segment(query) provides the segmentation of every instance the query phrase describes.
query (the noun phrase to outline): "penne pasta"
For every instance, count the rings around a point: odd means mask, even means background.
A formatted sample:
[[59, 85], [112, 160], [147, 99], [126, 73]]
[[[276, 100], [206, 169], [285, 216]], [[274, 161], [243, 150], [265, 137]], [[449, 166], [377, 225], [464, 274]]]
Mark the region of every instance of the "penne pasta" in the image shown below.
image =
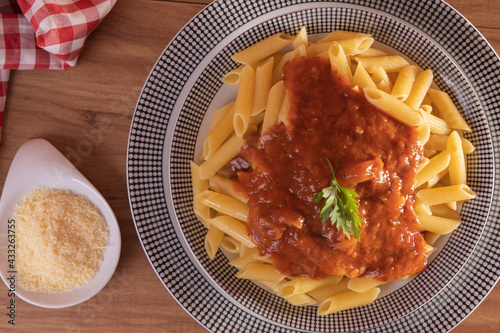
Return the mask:
[[193, 210], [197, 218], [203, 223], [205, 227], [209, 227], [210, 212], [210, 208], [202, 204], [197, 198], [199, 194], [208, 189], [208, 180], [200, 178], [200, 167], [193, 162], [190, 162], [191, 176], [192, 180], [193, 200]]
[[414, 65], [409, 65], [402, 68], [399, 73], [395, 82], [392, 90], [391, 95], [404, 102], [407, 98], [412, 90], [413, 84], [417, 76], [419, 70], [418, 66]]
[[254, 116], [264, 111], [266, 107], [269, 91], [271, 87], [274, 59], [273, 57], [270, 57], [262, 63], [256, 68], [255, 75], [255, 85], [253, 99], [251, 116]]
[[227, 235], [224, 235], [221, 241], [220, 246], [221, 248], [230, 253], [236, 254], [240, 253], [243, 247], [243, 245], [238, 241], [232, 237]]
[[388, 73], [392, 73], [399, 72], [405, 67], [409, 65], [409, 64], [405, 59], [400, 56], [390, 55], [392, 56], [361, 56], [355, 57], [355, 61], [362, 61], [365, 67], [369, 73], [374, 73], [378, 68], [382, 68]]
[[466, 171], [465, 160], [463, 151], [462, 146], [462, 142], [460, 137], [456, 131], [453, 131], [449, 137], [447, 141], [447, 148], [450, 152], [451, 157], [449, 170], [450, 184], [455, 185], [462, 184], [466, 184]]
[[199, 177], [202, 179], [207, 179], [213, 176], [227, 163], [234, 157], [238, 154], [240, 146], [244, 143], [244, 139], [237, 136], [238, 135], [234, 135], [226, 141], [210, 158], [200, 165], [199, 172]]
[[476, 194], [466, 185], [454, 185], [439, 187], [435, 188], [423, 189], [417, 192], [417, 197], [430, 206], [442, 204], [450, 202], [462, 201], [472, 199], [476, 197]]
[[224, 232], [217, 228], [212, 226], [209, 226], [208, 231], [205, 237], [205, 249], [209, 258], [214, 259], [221, 242], [224, 236]]
[[434, 246], [434, 245], [441, 235], [436, 233], [430, 232], [426, 232], [424, 238], [425, 236], [425, 239], [426, 243], [432, 246]]
[[417, 188], [429, 181], [438, 174], [443, 171], [447, 169], [450, 163], [450, 151], [446, 150], [436, 155], [430, 159], [428, 164], [424, 168], [418, 172], [416, 176], [415, 187]]
[[294, 39], [292, 45], [294, 49], [296, 49], [302, 45], [307, 48], [309, 47], [308, 35], [306, 27], [305, 26], [301, 28], [301, 30], [297, 34]]
[[322, 280], [315, 280], [310, 278], [304, 277], [299, 277], [283, 283], [281, 284], [277, 294], [282, 297], [286, 297], [295, 296], [301, 294], [307, 293], [313, 290], [321, 287], [327, 285], [335, 284], [339, 282], [343, 278], [340, 276], [332, 276], [326, 278]]
[[245, 135], [249, 126], [250, 118], [252, 113], [255, 85], [255, 72], [251, 66], [245, 66], [241, 72], [240, 83], [239, 83], [237, 96], [234, 104], [233, 125], [236, 135], [241, 138]]
[[349, 81], [352, 82], [352, 74], [349, 62], [343, 49], [341, 45], [337, 42], [333, 42], [328, 50], [328, 53], [332, 69], [333, 70], [338, 72], [348, 78]]
[[365, 88], [364, 93], [369, 102], [378, 107], [382, 111], [404, 123], [411, 126], [417, 126], [421, 125], [423, 120], [419, 113], [411, 109], [411, 108], [394, 97], [382, 91], [376, 89], [370, 88]]
[[447, 93], [434, 89], [429, 89], [428, 93], [432, 100], [432, 101], [439, 111], [442, 117], [449, 125], [453, 129], [462, 130], [466, 132], [472, 132], [469, 126], [459, 112], [457, 108]]
[[450, 233], [457, 228], [460, 224], [460, 220], [451, 219], [430, 215], [422, 214], [418, 214], [418, 220], [420, 224], [422, 229], [428, 231], [441, 235]]
[[347, 286], [350, 279], [344, 276], [338, 283], [334, 283], [322, 286], [312, 290], [307, 293], [310, 296], [317, 302], [319, 303], [332, 296], [344, 293], [351, 291]]
[[245, 66], [241, 66], [237, 68], [230, 71], [223, 76], [222, 81], [224, 83], [229, 85], [236, 86], [239, 84], [241, 73], [244, 67]]
[[232, 187], [230, 178], [226, 178], [216, 174], [214, 175], [208, 179], [209, 189], [216, 192], [227, 195], [240, 201], [246, 204], [247, 202], [246, 198], [235, 193], [233, 188]]
[[236, 277], [243, 279], [247, 279], [261, 281], [275, 282], [279, 282], [283, 280], [285, 276], [278, 272], [271, 264], [263, 263], [250, 263], [247, 265], [236, 274]]
[[248, 206], [240, 201], [229, 196], [223, 194], [208, 190], [198, 193], [197, 199], [203, 204], [215, 210], [221, 214], [228, 215], [241, 221], [246, 222], [249, 212]]
[[267, 128], [273, 125], [278, 123], [279, 114], [283, 103], [285, 91], [283, 85], [283, 81], [280, 81], [274, 85], [270, 90], [261, 130], [261, 134], [263, 134]]
[[284, 48], [292, 43], [295, 37], [282, 33], [277, 33], [235, 54], [231, 58], [236, 62], [247, 65], [251, 65], [256, 63], [263, 59], [268, 57]]
[[234, 103], [232, 102], [218, 110], [222, 112], [217, 111], [216, 114], [218, 114], [220, 118], [215, 127], [211, 129], [209, 133], [205, 139], [203, 145], [203, 153], [204, 159], [210, 158], [215, 152], [230, 135], [233, 131], [233, 123]]
[[250, 240], [246, 231], [246, 224], [236, 219], [229, 216], [219, 216], [209, 220], [210, 224], [219, 229], [239, 242], [250, 248], [257, 246]]
[[378, 286], [384, 283], [385, 282], [376, 279], [360, 278], [354, 278], [356, 279], [352, 279], [348, 282], [347, 287], [351, 290], [357, 292], [364, 292], [368, 290]]
[[405, 102], [408, 105], [413, 109], [416, 110], [420, 107], [433, 81], [433, 74], [431, 70], [425, 70], [419, 74], [416, 78], [411, 90]]
[[371, 303], [376, 299], [380, 292], [380, 288], [373, 288], [366, 291], [359, 293], [352, 291], [341, 294], [335, 295], [323, 301], [319, 306], [317, 311], [318, 315], [324, 315], [338, 312], [344, 310], [352, 308], [357, 307]]

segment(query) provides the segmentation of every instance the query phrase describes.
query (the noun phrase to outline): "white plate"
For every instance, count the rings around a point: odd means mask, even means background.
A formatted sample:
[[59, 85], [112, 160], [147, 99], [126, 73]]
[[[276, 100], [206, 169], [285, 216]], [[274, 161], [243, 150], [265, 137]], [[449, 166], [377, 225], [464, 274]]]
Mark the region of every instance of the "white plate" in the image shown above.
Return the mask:
[[[43, 139], [33, 139], [22, 145], [15, 156], [6, 180], [0, 201], [0, 274], [4, 282], [10, 290], [15, 288], [15, 295], [29, 303], [42, 307], [51, 308], [62, 308], [78, 304], [87, 300], [95, 295], [108, 283], [115, 271], [120, 257], [121, 243], [120, 231], [115, 215], [104, 198], [90, 182], [53, 146], [47, 141]], [[24, 197], [27, 193], [38, 186], [46, 186], [51, 188], [66, 189], [85, 196], [101, 211], [109, 227], [110, 237], [108, 248], [104, 254], [103, 261], [98, 271], [92, 280], [82, 287], [66, 292], [52, 294], [46, 293], [37, 293], [25, 290], [17, 284], [17, 272], [10, 267], [7, 256], [9, 242], [8, 231], [8, 222], [12, 217], [15, 207]], [[13, 275], [13, 279], [7, 280]]]
[[[150, 73], [138, 102], [130, 130], [127, 166], [128, 186], [131, 209], [138, 234], [147, 256], [162, 282], [173, 296], [191, 315], [209, 330], [215, 332], [310, 332], [350, 331], [441, 332], [450, 330], [463, 320], [484, 298], [499, 279], [500, 227], [498, 221], [500, 209], [496, 203], [499, 197], [499, 176], [494, 153], [499, 151], [500, 59], [481, 35], [468, 21], [446, 3], [434, 1], [368, 1], [348, 0], [339, 2], [317, 1], [272, 1], [260, 2], [223, 0], [212, 3], [185, 26], [167, 47]], [[402, 53], [424, 68], [432, 69], [439, 87], [450, 94], [474, 131], [466, 137], [476, 146], [476, 151], [468, 157], [468, 183], [479, 196], [462, 207], [463, 223], [450, 237], [439, 254], [421, 275], [396, 290], [389, 290], [372, 304], [327, 316], [317, 316], [315, 307], [294, 307], [249, 282], [235, 279], [235, 269], [227, 265], [227, 258], [220, 252], [213, 261], [207, 258], [203, 244], [206, 231], [193, 214], [189, 161], [194, 160], [200, 151], [201, 138], [206, 135], [209, 120], [218, 106], [234, 99], [234, 91], [223, 87], [220, 78], [228, 71], [238, 66], [229, 58], [232, 54], [277, 32], [295, 34], [305, 25], [309, 33], [316, 34], [337, 30], [359, 31], [373, 34], [375, 39]]]

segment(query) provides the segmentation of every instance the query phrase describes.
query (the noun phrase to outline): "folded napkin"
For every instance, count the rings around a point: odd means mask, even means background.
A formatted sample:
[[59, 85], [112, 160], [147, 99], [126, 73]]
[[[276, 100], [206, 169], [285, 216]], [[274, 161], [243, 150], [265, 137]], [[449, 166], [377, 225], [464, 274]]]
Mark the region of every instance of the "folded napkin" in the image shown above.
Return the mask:
[[74, 67], [81, 52], [87, 37], [109, 12], [117, 0], [0, 0], [0, 35], [4, 35], [0, 40], [0, 134], [10, 72], [13, 69], [27, 70], [34, 69], [62, 69]]

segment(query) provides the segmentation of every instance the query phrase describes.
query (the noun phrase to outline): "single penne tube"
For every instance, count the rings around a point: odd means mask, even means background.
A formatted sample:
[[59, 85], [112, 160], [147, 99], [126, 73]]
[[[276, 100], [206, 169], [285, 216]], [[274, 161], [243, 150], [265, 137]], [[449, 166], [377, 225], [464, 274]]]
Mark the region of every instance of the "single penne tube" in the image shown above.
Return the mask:
[[461, 139], [459, 135], [455, 130], [450, 135], [447, 141], [447, 150], [449, 150], [451, 157], [449, 171], [450, 184], [454, 185], [461, 184], [466, 184], [466, 170], [465, 159], [462, 147], [462, 143]]
[[331, 65], [332, 70], [336, 71], [347, 78], [351, 84], [353, 80], [352, 78], [352, 74], [349, 61], [345, 54], [341, 45], [337, 42], [333, 42], [328, 50], [328, 53]]
[[244, 66], [241, 66], [228, 72], [223, 76], [222, 81], [224, 83], [229, 85], [236, 86], [239, 84], [241, 72], [243, 70]]
[[226, 195], [216, 192], [210, 190], [206, 190], [198, 194], [198, 200], [203, 204], [213, 209], [222, 214], [228, 215], [237, 219], [241, 221], [246, 222], [248, 217], [249, 211], [248, 205], [238, 200]]
[[273, 35], [259, 42], [258, 42], [235, 54], [231, 58], [236, 62], [247, 65], [251, 65], [256, 63], [263, 59], [264, 59], [279, 51], [292, 43], [295, 38], [294, 37], [284, 33], [277, 33]]
[[458, 211], [450, 208], [446, 205], [444, 204], [440, 204], [442, 205], [434, 205], [430, 207], [431, 211], [431, 215], [453, 219], [457, 220], [460, 219], [460, 215]]
[[377, 68], [382, 68], [388, 73], [400, 72], [403, 68], [409, 65], [409, 64], [405, 59], [400, 56], [394, 55], [389, 56], [356, 56], [355, 59], [357, 61], [362, 61], [365, 67], [369, 73], [374, 73]]
[[413, 109], [416, 110], [421, 106], [422, 102], [428, 91], [433, 81], [433, 72], [429, 69], [420, 73], [416, 78], [413, 85], [411, 90], [405, 102], [408, 105]]
[[284, 282], [280, 285], [280, 289], [278, 291], [278, 295], [282, 297], [288, 297], [306, 293], [325, 285], [329, 285], [338, 283], [343, 278], [340, 276], [331, 276], [321, 280], [317, 280], [306, 277], [299, 277], [286, 282]]
[[275, 66], [273, 70], [272, 79], [271, 85], [273, 86], [279, 81], [283, 80], [283, 70], [284, 66], [287, 62], [296, 58], [297, 50], [299, 49], [294, 49], [294, 50], [287, 52], [280, 60]]
[[223, 144], [219, 148], [212, 156], [206, 160], [200, 165], [199, 172], [199, 177], [202, 179], [208, 179], [214, 175], [226, 164], [239, 153], [240, 146], [244, 143], [244, 139], [234, 134]]
[[290, 304], [296, 306], [306, 306], [313, 305], [317, 303], [313, 298], [306, 294], [299, 294], [292, 296], [288, 297], [284, 297], [285, 301], [286, 301]]
[[380, 288], [373, 288], [366, 291], [360, 293], [352, 291], [341, 294], [335, 295], [323, 301], [319, 306], [317, 310], [317, 315], [325, 315], [329, 314], [334, 313], [348, 309], [357, 307], [369, 304], [375, 301], [378, 296], [380, 292]]
[[417, 174], [415, 178], [415, 188], [419, 187], [430, 180], [438, 174], [444, 170], [447, 169], [450, 163], [450, 153], [448, 150], [444, 150], [444, 151], [436, 155], [430, 159], [428, 164], [421, 170]]
[[208, 180], [200, 178], [199, 173], [200, 175], [199, 166], [191, 161], [190, 166], [192, 183], [193, 197], [193, 211], [199, 220], [208, 228], [209, 226], [208, 221], [210, 218], [210, 208], [200, 202], [197, 197], [198, 195], [208, 189]]
[[294, 48], [295, 58], [306, 57], [307, 57], [306, 45], [299, 45], [295, 50]]
[[372, 88], [377, 89], [376, 85], [369, 74], [364, 67], [361, 61], [357, 64], [353, 77], [353, 85], [357, 85], [361, 88], [369, 87]]
[[370, 36], [363, 36], [359, 37], [352, 38], [339, 40], [337, 41], [342, 47], [346, 55], [346, 56], [350, 56], [362, 53], [368, 50], [375, 40]]
[[328, 50], [334, 42], [338, 43], [343, 49], [344, 54], [348, 57], [354, 55], [359, 54], [368, 50], [371, 45], [374, 41], [372, 37], [368, 36], [358, 37], [354, 38], [331, 41], [324, 41], [315, 43], [310, 45], [307, 49], [307, 57], [314, 57], [319, 55]]
[[334, 283], [322, 286], [312, 290], [307, 293], [310, 296], [315, 299], [315, 301], [319, 303], [332, 296], [350, 291], [347, 285], [350, 279], [344, 276], [338, 283]]
[[409, 95], [411, 91], [419, 70], [419, 67], [415, 65], [409, 65], [402, 68], [399, 73], [395, 82], [392, 90], [391, 95], [404, 102]]
[[223, 177], [219, 175], [215, 174], [215, 175], [209, 178], [208, 180], [209, 188], [210, 190], [224, 194], [236, 199], [246, 204], [247, 203], [247, 199], [246, 198], [235, 193], [234, 189], [233, 189], [231, 180], [228, 178]]
[[378, 286], [382, 284], [384, 284], [384, 282], [376, 279], [362, 278], [354, 278], [356, 279], [352, 279], [348, 282], [347, 287], [351, 290], [357, 292], [363, 292]]
[[440, 118], [428, 113], [421, 109], [418, 110], [418, 111], [424, 120], [424, 121], [428, 123], [430, 128], [430, 132], [433, 134], [442, 135], [447, 135], [451, 133], [451, 129], [447, 122]]
[[453, 129], [462, 130], [466, 132], [471, 132], [471, 129], [456, 107], [451, 98], [447, 93], [431, 88], [428, 93], [439, 112], [441, 116], [449, 125]]
[[318, 43], [323, 42], [340, 40], [347, 39], [363, 37], [372, 37], [370, 36], [372, 35], [363, 33], [355, 32], [340, 30], [336, 30], [329, 33], [324, 37], [319, 40], [318, 39]]
[[248, 247], [252, 248], [256, 246], [249, 238], [246, 229], [246, 224], [232, 217], [228, 216], [217, 216], [217, 217], [210, 219], [210, 224], [221, 230], [226, 234]]
[[450, 202], [462, 201], [472, 199], [476, 197], [476, 195], [466, 184], [462, 184], [460, 185], [454, 185], [438, 187], [423, 189], [419, 190], [416, 195], [420, 199], [430, 206], [442, 204]]
[[369, 102], [377, 107], [382, 111], [392, 117], [408, 125], [413, 126], [418, 126], [422, 124], [423, 120], [420, 114], [396, 98], [384, 92], [377, 89], [369, 88], [364, 88], [364, 93]]
[[234, 103], [230, 103], [221, 109], [225, 110], [224, 113], [220, 113], [221, 117], [215, 127], [211, 129], [209, 133], [205, 139], [203, 143], [203, 155], [205, 159], [210, 158], [215, 152], [230, 135], [233, 131], [233, 123]]
[[[280, 285], [282, 282], [283, 281], [277, 282], [264, 281], [260, 281], [258, 282], [264, 286], [264, 287], [268, 288], [270, 292], [276, 295]], [[282, 280], [285, 281], [287, 280]]]
[[263, 263], [250, 263], [247, 265], [236, 274], [236, 277], [243, 279], [255, 280], [258, 281], [279, 282], [285, 278], [285, 276], [277, 271], [271, 264]]
[[234, 103], [233, 123], [234, 131], [238, 137], [243, 137], [249, 127], [249, 123], [252, 112], [253, 106], [252, 106], [255, 87], [255, 72], [252, 67], [247, 65], [242, 70], [236, 99]]
[[271, 87], [272, 78], [274, 61], [274, 57], [268, 57], [267, 60], [257, 66], [255, 73], [255, 85], [253, 99], [251, 116], [255, 116], [265, 110], [267, 102], [269, 91]]
[[420, 226], [422, 230], [429, 231], [434, 233], [441, 234], [441, 235], [450, 233], [456, 229], [460, 224], [461, 220], [450, 219], [436, 216], [432, 215], [421, 214], [417, 215]]
[[239, 254], [243, 245], [237, 240], [232, 237], [228, 235], [224, 235], [221, 241], [220, 246], [221, 248], [230, 253], [237, 254]]
[[290, 103], [289, 99], [288, 92], [289, 91], [285, 90], [282, 103], [281, 106], [278, 116], [278, 123], [282, 122], [283, 123], [287, 126], [289, 125], [288, 112], [289, 114], [290, 107]]
[[273, 125], [278, 123], [278, 119], [282, 104], [283, 104], [283, 100], [285, 92], [284, 85], [283, 81], [281, 80], [272, 87], [269, 92], [266, 109], [264, 113], [264, 119], [261, 128], [261, 135], [265, 132], [266, 129]]
[[292, 45], [294, 49], [298, 48], [301, 45], [305, 45], [303, 46], [307, 48], [309, 46], [308, 35], [306, 27], [305, 26], [301, 28], [301, 30], [297, 34], [294, 39]]
[[205, 249], [207, 254], [210, 259], [214, 259], [221, 242], [224, 236], [224, 232], [223, 232], [219, 229], [213, 226], [209, 226], [207, 234], [205, 236]]
[[369, 48], [359, 54], [361, 56], [384, 56], [391, 55], [391, 53], [387, 51], [376, 48], [370, 47]]

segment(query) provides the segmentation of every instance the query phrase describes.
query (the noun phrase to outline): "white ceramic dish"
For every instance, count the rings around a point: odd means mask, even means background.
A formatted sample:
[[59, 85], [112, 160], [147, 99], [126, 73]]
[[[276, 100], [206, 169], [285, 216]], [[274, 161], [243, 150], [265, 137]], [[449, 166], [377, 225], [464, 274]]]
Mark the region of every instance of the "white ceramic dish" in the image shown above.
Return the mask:
[[15, 282], [14, 286], [16, 296], [34, 305], [49, 308], [60, 308], [72, 306], [83, 302], [94, 296], [106, 285], [113, 275], [119, 261], [121, 246], [121, 237], [119, 227], [114, 213], [104, 198], [90, 182], [53, 146], [47, 141], [43, 139], [34, 139], [27, 142], [20, 147], [11, 165], [4, 187], [0, 201], [0, 276], [9, 289], [12, 289], [9, 277], [14, 276], [13, 281], [17, 282], [17, 272], [11, 268], [7, 258], [8, 242], [8, 224], [17, 203], [21, 201], [28, 192], [38, 186], [45, 186], [53, 188], [67, 189], [85, 196], [98, 207], [108, 224], [110, 235], [110, 241], [99, 270], [91, 281], [80, 288], [65, 292], [52, 294], [46, 293], [36, 293], [25, 290]]
[[[352, 331], [375, 332], [445, 332], [457, 325], [484, 299], [500, 277], [499, 245], [500, 233], [499, 180], [498, 155], [500, 144], [499, 120], [500, 90], [500, 60], [484, 38], [464, 17], [444, 2], [411, 0], [391, 1], [344, 0], [338, 1], [270, 1], [219, 0], [209, 5], [185, 26], [163, 52], [151, 72], [138, 101], [130, 131], [127, 166], [128, 187], [131, 209], [138, 234], [146, 254], [161, 281], [182, 307], [211, 332], [343, 332]], [[248, 281], [237, 280], [234, 276], [236, 270], [227, 263], [227, 258], [219, 252], [213, 261], [208, 259], [204, 247], [205, 230], [193, 213], [189, 162], [198, 158], [202, 140], [207, 134], [209, 121], [217, 107], [234, 99], [234, 91], [223, 86], [220, 77], [238, 66], [229, 56], [277, 32], [295, 34], [305, 25], [309, 34], [323, 34], [337, 29], [371, 33], [376, 40], [408, 57], [423, 68], [433, 69], [438, 87], [449, 93], [472, 128], [472, 133], [466, 135], [477, 149], [468, 156], [468, 183], [479, 196], [462, 207], [462, 224], [441, 245], [442, 249], [425, 271], [408, 283], [386, 291], [372, 304], [327, 316], [317, 316], [315, 306], [294, 307]]]

